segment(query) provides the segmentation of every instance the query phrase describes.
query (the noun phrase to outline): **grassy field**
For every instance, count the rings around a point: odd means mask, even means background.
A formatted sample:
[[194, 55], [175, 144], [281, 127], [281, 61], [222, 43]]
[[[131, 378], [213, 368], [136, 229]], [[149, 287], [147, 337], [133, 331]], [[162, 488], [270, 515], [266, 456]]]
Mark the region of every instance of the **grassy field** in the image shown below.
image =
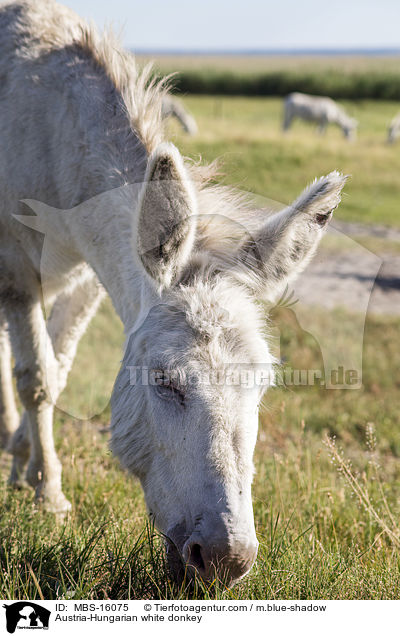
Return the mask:
[[[55, 525], [53, 519], [36, 510], [31, 492], [11, 492], [1, 485], [0, 548], [0, 596], [4, 598], [261, 598], [267, 599], [354, 598], [398, 598], [400, 591], [399, 520], [400, 510], [400, 445], [398, 403], [400, 376], [397, 352], [400, 329], [400, 320], [369, 318], [366, 329], [364, 355], [364, 387], [360, 390], [325, 390], [317, 387], [279, 388], [269, 391], [261, 421], [255, 461], [254, 508], [260, 551], [256, 566], [245, 580], [232, 590], [175, 587], [166, 571], [160, 539], [147, 527], [143, 496], [139, 485], [120, 470], [107, 448], [109, 409], [89, 422], [78, 421], [59, 411], [55, 430], [58, 447], [63, 463], [65, 492], [73, 503], [73, 511], [65, 525]], [[93, 344], [93, 334], [108, 325], [101, 339], [101, 348], [121, 334], [121, 326], [106, 302], [83, 341], [78, 361], [72, 375], [66, 401], [104, 399], [103, 387], [93, 374], [91, 384], [84, 374], [90, 369], [83, 361], [95, 359], [100, 343]], [[320, 348], [310, 334], [300, 330], [291, 310], [281, 309], [272, 318], [281, 331], [281, 353], [294, 368], [320, 368]], [[342, 311], [335, 316], [346, 329], [353, 316]], [[117, 366], [120, 355], [119, 347], [109, 348], [110, 362]], [[338, 455], [325, 445], [328, 438], [335, 437]], [[310, 312], [310, 320], [326, 320], [324, 313]], [[2, 473], [5, 480], [8, 461], [3, 456]]]
[[[364, 337], [363, 388], [358, 390], [327, 390], [320, 387], [302, 386], [269, 390], [260, 419], [259, 438], [255, 455], [254, 513], [260, 547], [258, 560], [250, 575], [233, 589], [174, 586], [166, 571], [161, 540], [147, 524], [144, 500], [139, 484], [122, 471], [108, 449], [109, 395], [121, 358], [122, 328], [109, 302], [104, 304], [83, 339], [69, 384], [60, 401], [56, 419], [56, 442], [64, 469], [64, 489], [74, 508], [66, 523], [58, 525], [34, 506], [32, 491], [10, 492], [5, 485], [9, 462], [7, 455], [0, 455], [0, 598], [105, 598], [346, 599], [392, 599], [400, 597], [400, 444], [398, 400], [400, 385], [399, 343], [400, 319], [368, 316]], [[378, 103], [347, 104], [349, 111], [361, 119], [360, 141], [347, 145], [334, 129], [322, 140], [307, 126], [298, 124], [286, 139], [279, 131], [280, 101], [275, 99], [258, 100], [201, 98], [188, 98], [184, 101], [199, 121], [200, 136], [187, 139], [172, 122], [170, 129], [179, 147], [192, 158], [201, 153], [207, 160], [223, 155], [228, 181], [277, 201], [288, 202], [315, 176], [336, 168], [353, 174], [337, 216], [345, 220], [360, 220], [398, 225], [400, 147], [384, 146], [385, 125], [394, 104]], [[312, 335], [313, 325], [335, 320], [343, 334], [350, 333], [355, 317], [345, 309], [330, 313], [310, 308], [306, 332], [301, 329], [291, 308], [279, 308], [271, 316], [271, 327], [280, 332], [282, 357], [292, 368], [321, 368], [321, 349]]]
[[181, 133], [177, 123], [171, 122], [170, 131], [181, 150], [189, 156], [212, 160], [219, 156], [222, 160], [226, 183], [232, 183], [253, 193], [285, 204], [292, 201], [308, 183], [318, 176], [337, 169], [351, 176], [341, 205], [336, 214], [339, 219], [400, 226], [400, 144], [386, 145], [388, 123], [397, 111], [396, 105], [390, 102], [342, 102], [348, 112], [359, 120], [358, 139], [351, 144], [345, 141], [340, 130], [333, 127], [328, 129], [325, 136], [319, 136], [312, 125], [295, 121], [291, 130], [284, 136], [281, 130], [282, 100], [275, 98], [228, 98], [189, 96], [183, 102], [198, 121], [199, 135], [191, 138]]
[[310, 55], [292, 55], [288, 54], [282, 55], [235, 55], [221, 54], [197, 55], [169, 54], [159, 55], [155, 54], [150, 56], [141, 54], [135, 55], [140, 65], [152, 62], [160, 72], [197, 70], [204, 71], [237, 71], [248, 73], [272, 71], [277, 72], [289, 70], [299, 72], [322, 72], [326, 74], [339, 71], [346, 74], [351, 74], [355, 72], [375, 72], [384, 73], [388, 72], [400, 75], [399, 56], [391, 55], [364, 56], [360, 55], [326, 55], [322, 56]]
[[[283, 96], [292, 91], [326, 95], [334, 98], [363, 99], [381, 99], [400, 100], [400, 87], [399, 56], [368, 56], [338, 55], [334, 56], [290, 55], [213, 55], [156, 55], [152, 61], [157, 72], [162, 75], [175, 73], [174, 83], [178, 90], [192, 94], [214, 95]], [[145, 63], [152, 58], [139, 57], [139, 61]]]

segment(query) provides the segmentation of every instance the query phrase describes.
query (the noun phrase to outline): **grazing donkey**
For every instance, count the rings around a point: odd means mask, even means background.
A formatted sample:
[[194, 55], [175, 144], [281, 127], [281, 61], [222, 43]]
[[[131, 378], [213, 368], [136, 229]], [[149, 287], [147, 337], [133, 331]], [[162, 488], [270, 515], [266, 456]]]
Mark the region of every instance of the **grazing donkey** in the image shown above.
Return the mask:
[[354, 139], [358, 122], [352, 118], [331, 98], [315, 96], [299, 93], [291, 93], [284, 99], [284, 112], [283, 131], [288, 130], [294, 118], [299, 118], [304, 120], [314, 122], [319, 124], [318, 130], [321, 134], [324, 133], [328, 124], [336, 124], [341, 128], [345, 137], [349, 140]]
[[[248, 572], [256, 558], [257, 544], [251, 503], [252, 459], [257, 433], [258, 407], [267, 382], [257, 382], [249, 388], [239, 383], [212, 380], [228, 368], [270, 369], [272, 359], [263, 331], [262, 297], [273, 299], [310, 260], [338, 202], [345, 178], [335, 172], [314, 182], [292, 205], [270, 218], [254, 215], [237, 195], [209, 183], [212, 169], [185, 164], [176, 147], [164, 141], [161, 120], [165, 88], [150, 81], [150, 71], [136, 72], [133, 59], [108, 36], [101, 37], [75, 14], [50, 0], [19, 0], [3, 4], [0, 10], [0, 101], [0, 181], [2, 194], [0, 211], [1, 399], [1, 430], [14, 456], [10, 483], [17, 485], [25, 476], [45, 509], [61, 514], [71, 508], [61, 488], [61, 466], [54, 447], [52, 428], [54, 403], [65, 385], [78, 342], [106, 290], [124, 324], [127, 337], [125, 355], [112, 394], [112, 449], [127, 469], [141, 480], [150, 516], [167, 539], [172, 564], [178, 558], [208, 581], [218, 574], [230, 585]], [[18, 392], [25, 411], [16, 432], [16, 413], [11, 394], [7, 333], [12, 343]], [[43, 313], [41, 275], [46, 274], [46, 303], [50, 298], [53, 306], [47, 324]], [[139, 368], [153, 370], [156, 381], [136, 381], [131, 370]], [[200, 375], [212, 378], [207, 382], [184, 382], [181, 378]]]
[[190, 135], [195, 135], [198, 130], [196, 122], [192, 115], [189, 114], [178, 100], [169, 95], [165, 95], [162, 100], [161, 111], [162, 118], [165, 119], [172, 117], [176, 118], [186, 133]]
[[398, 113], [392, 120], [389, 127], [388, 132], [388, 137], [387, 142], [390, 144], [394, 143], [396, 140], [400, 135], [400, 113]]

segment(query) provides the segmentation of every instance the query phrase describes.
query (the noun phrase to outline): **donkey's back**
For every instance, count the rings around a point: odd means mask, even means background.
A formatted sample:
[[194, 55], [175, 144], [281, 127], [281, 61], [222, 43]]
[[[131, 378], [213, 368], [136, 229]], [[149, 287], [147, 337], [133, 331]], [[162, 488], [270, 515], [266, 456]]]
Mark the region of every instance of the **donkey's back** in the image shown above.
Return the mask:
[[338, 105], [329, 97], [315, 96], [296, 92], [288, 95], [285, 99], [285, 110], [296, 116], [305, 120], [320, 123], [331, 120], [337, 113], [339, 109]]
[[[4, 262], [11, 241], [26, 257], [24, 267], [39, 273], [42, 243], [40, 235], [14, 220], [13, 215], [30, 215], [29, 208], [21, 201], [28, 198], [38, 200], [59, 209], [67, 210], [100, 193], [140, 179], [145, 168], [145, 153], [129, 117], [119, 84], [135, 84], [136, 72], [133, 57], [126, 53], [114, 50], [112, 41], [102, 40], [95, 31], [73, 12], [52, 0], [24, 0], [4, 3], [0, 9], [0, 99], [3, 106], [0, 110], [0, 219], [3, 241], [2, 258]], [[54, 251], [54, 277], [61, 284], [70, 277], [70, 269], [78, 264], [77, 254], [72, 248], [68, 227], [63, 224], [63, 215], [59, 214], [52, 239]], [[15, 267], [20, 273], [25, 256], [20, 256]]]
[[284, 101], [284, 112], [283, 131], [288, 130], [293, 120], [297, 118], [318, 124], [320, 133], [324, 132], [328, 124], [336, 124], [341, 128], [345, 137], [349, 139], [353, 137], [357, 124], [356, 120], [352, 119], [334, 100], [328, 97], [316, 96], [296, 92], [288, 95]]
[[79, 110], [77, 95], [79, 88], [78, 83], [73, 81], [74, 69], [72, 64], [67, 64], [79, 55], [73, 46], [80, 36], [81, 22], [72, 12], [50, 0], [7, 2], [0, 7], [0, 101], [2, 105], [0, 112], [0, 185], [1, 189], [0, 222], [13, 234], [15, 227], [19, 238], [25, 233], [21, 224], [15, 224], [12, 214], [29, 214], [27, 207], [19, 201], [26, 197], [39, 199], [60, 208], [69, 208], [82, 197], [82, 177], [78, 166], [82, 157], [82, 139], [79, 134], [80, 122], [76, 120]]

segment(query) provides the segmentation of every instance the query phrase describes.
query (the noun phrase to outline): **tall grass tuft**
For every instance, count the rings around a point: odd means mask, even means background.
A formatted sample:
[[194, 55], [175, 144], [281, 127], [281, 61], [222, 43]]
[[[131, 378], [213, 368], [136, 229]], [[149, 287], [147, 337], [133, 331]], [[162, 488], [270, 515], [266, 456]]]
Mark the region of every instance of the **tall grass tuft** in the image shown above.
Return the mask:
[[366, 439], [370, 457], [369, 464], [372, 470], [371, 478], [376, 484], [378, 488], [378, 494], [380, 498], [379, 506], [374, 502], [374, 498], [371, 492], [371, 484], [365, 471], [361, 475], [353, 469], [351, 461], [345, 458], [343, 451], [338, 449], [335, 438], [327, 436], [325, 440], [325, 444], [330, 454], [331, 458], [339, 473], [343, 478], [357, 499], [359, 503], [395, 546], [400, 547], [400, 529], [394, 518], [389, 506], [387, 498], [384, 491], [384, 486], [380, 476], [379, 467], [376, 456], [376, 440], [373, 423], [368, 423], [366, 427]]

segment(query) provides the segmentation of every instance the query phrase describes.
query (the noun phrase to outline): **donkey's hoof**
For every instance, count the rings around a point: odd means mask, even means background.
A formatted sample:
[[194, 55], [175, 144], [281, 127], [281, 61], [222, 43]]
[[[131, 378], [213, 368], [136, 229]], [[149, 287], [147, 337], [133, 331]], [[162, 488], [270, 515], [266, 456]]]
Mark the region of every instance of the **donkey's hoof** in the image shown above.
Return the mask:
[[41, 495], [37, 499], [40, 504], [45, 512], [55, 514], [58, 520], [63, 521], [72, 508], [71, 504], [62, 493], [56, 497], [58, 498], [51, 498]]
[[26, 462], [22, 460], [18, 457], [14, 456], [12, 462], [10, 475], [8, 481], [8, 485], [13, 488], [19, 490], [26, 489], [30, 489], [31, 487], [25, 476], [26, 470]]
[[31, 490], [31, 486], [30, 485], [25, 478], [21, 477], [18, 477], [10, 476], [7, 483], [9, 487], [14, 489], [17, 490]]

